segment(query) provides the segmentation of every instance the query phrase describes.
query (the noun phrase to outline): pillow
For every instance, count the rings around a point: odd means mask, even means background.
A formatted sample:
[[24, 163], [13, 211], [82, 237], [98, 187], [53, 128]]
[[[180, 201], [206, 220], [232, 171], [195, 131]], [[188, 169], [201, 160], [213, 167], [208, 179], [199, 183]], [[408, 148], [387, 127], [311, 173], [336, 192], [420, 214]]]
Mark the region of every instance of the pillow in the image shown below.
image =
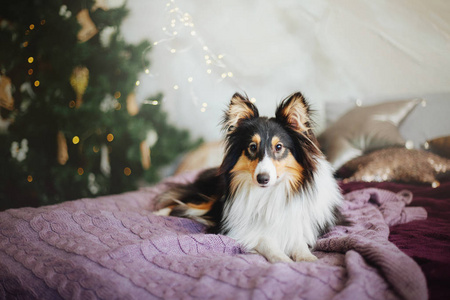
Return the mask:
[[399, 132], [398, 127], [402, 121], [415, 107], [420, 101], [420, 99], [408, 100], [389, 102], [368, 106], [356, 107], [345, 114], [319, 136], [318, 140], [323, 151], [334, 168], [337, 169], [351, 159], [360, 156], [366, 152], [375, 150], [391, 146], [403, 146], [405, 141]]
[[344, 182], [360, 181], [371, 182], [393, 181], [411, 183], [428, 183], [435, 187], [439, 186], [439, 180], [450, 175], [450, 160], [432, 153], [421, 150], [401, 148], [388, 148], [381, 149], [351, 160], [344, 165], [337, 173], [339, 177], [344, 178]]
[[428, 140], [425, 145], [426, 145], [427, 150], [428, 149], [432, 152], [444, 157], [449, 158], [450, 158], [450, 136], [447, 136], [443, 137], [437, 138], [430, 140]]

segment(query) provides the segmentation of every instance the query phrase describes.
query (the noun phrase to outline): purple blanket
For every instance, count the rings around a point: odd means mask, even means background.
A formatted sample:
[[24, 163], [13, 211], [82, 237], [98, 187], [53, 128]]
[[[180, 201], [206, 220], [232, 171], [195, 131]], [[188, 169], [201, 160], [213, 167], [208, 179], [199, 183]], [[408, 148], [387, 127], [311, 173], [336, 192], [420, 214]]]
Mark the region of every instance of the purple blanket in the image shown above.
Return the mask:
[[[347, 194], [343, 211], [355, 224], [351, 227], [338, 227], [319, 240], [314, 254], [320, 259], [316, 262], [286, 263], [269, 264], [261, 255], [244, 253], [235, 241], [225, 236], [205, 234], [203, 225], [187, 219], [152, 215], [154, 197], [166, 188], [166, 181], [152, 188], [119, 195], [80, 200], [39, 208], [23, 208], [0, 212], [0, 298], [79, 299], [150, 299], [154, 298], [177, 299], [183, 298], [292, 299], [427, 299], [426, 279], [417, 263], [388, 241], [389, 226], [426, 218], [426, 210], [416, 207], [404, 207], [411, 202], [412, 194], [406, 191], [395, 193], [373, 188], [355, 191]], [[170, 182], [192, 180], [196, 173], [170, 179]]]

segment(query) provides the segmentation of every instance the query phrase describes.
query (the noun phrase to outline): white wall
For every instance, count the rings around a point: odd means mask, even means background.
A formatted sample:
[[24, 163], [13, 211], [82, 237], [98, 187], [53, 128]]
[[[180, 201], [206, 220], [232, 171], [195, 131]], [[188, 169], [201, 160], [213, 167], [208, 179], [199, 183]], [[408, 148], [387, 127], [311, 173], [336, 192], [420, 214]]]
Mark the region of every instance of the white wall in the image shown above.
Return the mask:
[[194, 136], [201, 136], [208, 140], [215, 140], [221, 137], [219, 122], [231, 96], [235, 91], [246, 92], [249, 97], [254, 97], [261, 114], [272, 115], [277, 103], [286, 96], [298, 90], [304, 93], [318, 113], [316, 120], [320, 131], [324, 126], [323, 104], [327, 101], [350, 101], [372, 99], [384, 100], [397, 99], [405, 96], [422, 97], [428, 94], [450, 92], [450, 0], [391, 0], [387, 1], [359, 0], [226, 0], [132, 0], [127, 3], [132, 12], [121, 27], [127, 41], [134, 43], [144, 39], [159, 43], [148, 53], [152, 63], [149, 74], [143, 73], [136, 91], [139, 100], [162, 91], [164, 97], [163, 106], [174, 124], [190, 130]]

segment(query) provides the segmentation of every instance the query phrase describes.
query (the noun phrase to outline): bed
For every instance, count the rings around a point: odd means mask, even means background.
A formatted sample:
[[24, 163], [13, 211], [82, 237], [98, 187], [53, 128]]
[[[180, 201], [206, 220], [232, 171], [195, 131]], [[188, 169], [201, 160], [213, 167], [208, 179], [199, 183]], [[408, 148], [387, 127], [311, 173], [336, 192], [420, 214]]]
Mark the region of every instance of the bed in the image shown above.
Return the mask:
[[[367, 172], [375, 172], [382, 167], [398, 168], [382, 159], [387, 155], [376, 155], [378, 151], [406, 151], [391, 141], [391, 145], [383, 145], [382, 149], [361, 149], [360, 153], [335, 166], [339, 170], [337, 174], [345, 199], [342, 211], [353, 223], [351, 227], [338, 226], [319, 239], [313, 253], [320, 259], [315, 262], [285, 263], [270, 264], [261, 255], [247, 253], [234, 240], [222, 235], [207, 234], [203, 225], [188, 219], [153, 215], [155, 208], [154, 198], [172, 183], [192, 181], [199, 171], [184, 166], [177, 175], [167, 178], [154, 186], [123, 194], [71, 201], [51, 206], [11, 209], [0, 213], [0, 298], [6, 299], [288, 299], [447, 299], [450, 291], [450, 185], [445, 168], [448, 159], [440, 155], [443, 160], [439, 171], [429, 160], [435, 153], [421, 151], [415, 161], [423, 159], [429, 164], [390, 173], [380, 182], [368, 182]], [[419, 176], [429, 172], [431, 177]], [[355, 159], [361, 160], [352, 166]]]

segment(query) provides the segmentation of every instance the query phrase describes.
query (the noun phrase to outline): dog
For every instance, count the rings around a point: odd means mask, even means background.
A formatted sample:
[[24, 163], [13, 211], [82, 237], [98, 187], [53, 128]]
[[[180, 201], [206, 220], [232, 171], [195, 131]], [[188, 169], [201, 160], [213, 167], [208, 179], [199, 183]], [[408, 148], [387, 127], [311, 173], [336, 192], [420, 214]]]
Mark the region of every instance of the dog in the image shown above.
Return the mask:
[[314, 261], [318, 258], [311, 253], [318, 237], [328, 231], [330, 227], [347, 222], [339, 210], [343, 197], [333, 174], [332, 168], [320, 150], [316, 139], [311, 128], [310, 107], [301, 93], [297, 92], [284, 99], [278, 106], [274, 118], [260, 117], [257, 107], [246, 97], [238, 93], [233, 95], [222, 122], [226, 147], [222, 164], [217, 168], [209, 169], [200, 173], [193, 183], [175, 185], [157, 198], [157, 215], [184, 217], [199, 221], [207, 226], [209, 232], [223, 234], [235, 239], [246, 251], [261, 254], [270, 262]]

